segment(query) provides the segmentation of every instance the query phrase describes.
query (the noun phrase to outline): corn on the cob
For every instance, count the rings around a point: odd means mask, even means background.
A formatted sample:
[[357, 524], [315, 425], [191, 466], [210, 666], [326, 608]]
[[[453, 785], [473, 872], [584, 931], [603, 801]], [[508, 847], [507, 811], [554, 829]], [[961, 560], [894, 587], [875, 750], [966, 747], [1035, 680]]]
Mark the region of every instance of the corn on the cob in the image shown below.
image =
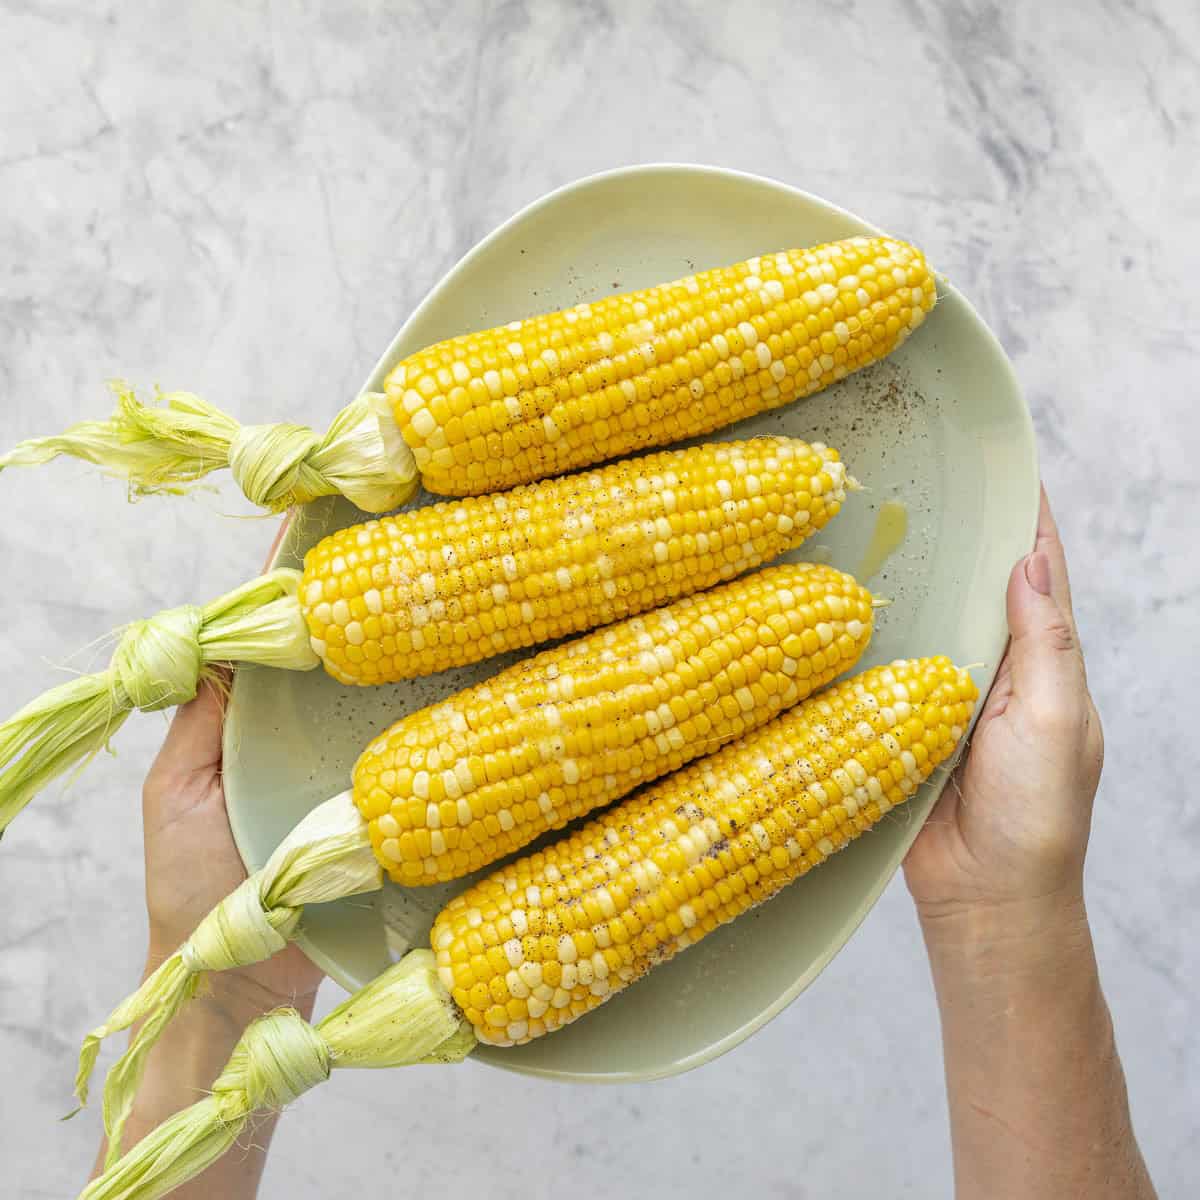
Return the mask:
[[735, 265], [439, 343], [405, 359], [390, 372], [385, 385], [397, 423], [429, 491], [462, 496], [507, 487], [643, 448], [692, 437], [812, 393], [887, 355], [919, 326], [936, 301], [935, 280], [919, 250], [885, 237], [856, 237], [822, 246], [763, 255]]
[[822, 564], [776, 566], [539, 654], [482, 683], [402, 719], [370, 743], [354, 767], [354, 795], [382, 864], [395, 882], [414, 886], [448, 880], [471, 872], [594, 809], [769, 720], [852, 666], [870, 641], [873, 599], [852, 577]]
[[405, 358], [387, 375], [385, 393], [364, 393], [339, 414], [326, 436], [291, 424], [245, 426], [190, 393], [168, 393], [162, 406], [142, 405], [124, 388], [111, 419], [81, 423], [61, 436], [28, 440], [0, 459], [0, 467], [44, 463], [61, 453], [81, 457], [126, 477], [136, 492], [172, 492], [226, 465], [251, 501], [274, 511], [338, 492], [371, 513], [399, 507], [422, 481], [431, 492], [461, 496], [493, 491], [706, 432], [812, 393], [892, 352], [936, 304], [936, 282], [920, 251], [893, 238], [855, 237], [813, 248], [761, 255], [738, 264], [438, 343]]
[[846, 473], [836, 451], [789, 438], [766, 437], [660, 453], [501, 493], [434, 505], [342, 530], [322, 540], [306, 556], [300, 595], [314, 649], [330, 674], [345, 684], [374, 684], [422, 675], [604, 624], [700, 590], [774, 558], [826, 524], [838, 511], [845, 497]]
[[430, 934], [441, 979], [484, 1043], [520, 1044], [572, 1021], [648, 971], [816, 866], [908, 798], [937, 765], [949, 756], [967, 726], [977, 691], [966, 672], [941, 658], [892, 663], [834, 686], [749, 736], [660, 782], [550, 846], [495, 872], [447, 904]]
[[436, 505], [335, 533], [310, 551], [303, 574], [283, 568], [208, 605], [170, 610], [128, 627], [106, 673], [78, 677], [35, 700], [0, 726], [0, 833], [42, 785], [105, 743], [133, 708], [163, 708], [192, 698], [205, 664], [230, 660], [309, 670], [321, 662], [339, 682], [362, 684], [390, 682], [466, 663], [590, 627], [698, 590], [772, 558], [823, 526], [840, 509], [848, 479], [835, 451], [787, 438], [766, 438], [659, 454], [574, 477], [540, 482], [517, 492]]
[[[617, 806], [572, 836], [497, 871], [445, 905], [429, 935], [434, 951], [413, 950], [313, 1027], [287, 1008], [262, 1017], [247, 1029], [209, 1096], [165, 1122], [86, 1188], [80, 1200], [154, 1200], [201, 1171], [235, 1143], [255, 1110], [277, 1110], [342, 1066], [377, 1067], [462, 1060], [478, 1042], [507, 1046], [526, 1042], [568, 1024], [747, 908], [762, 902], [871, 827], [949, 758], [968, 723], [977, 693], [968, 675], [943, 658], [896, 662], [837, 685], [749, 736]], [[127, 1110], [131, 1095], [117, 1100]]]

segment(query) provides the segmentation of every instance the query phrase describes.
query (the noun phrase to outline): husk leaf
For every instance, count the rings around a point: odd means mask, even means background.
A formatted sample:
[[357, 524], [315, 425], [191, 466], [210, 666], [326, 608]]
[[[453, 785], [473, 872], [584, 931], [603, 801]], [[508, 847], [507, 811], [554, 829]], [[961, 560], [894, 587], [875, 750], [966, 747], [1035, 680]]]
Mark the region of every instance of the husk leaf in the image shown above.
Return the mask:
[[98, 1027], [88, 1034], [81, 1050], [75, 1089], [81, 1104], [86, 1103], [89, 1080], [102, 1040], [140, 1020], [145, 1021], [108, 1074], [104, 1088], [103, 1117], [108, 1138], [110, 1163], [119, 1154], [122, 1135], [144, 1073], [147, 1056], [171, 1020], [196, 993], [208, 972], [227, 970], [261, 961], [284, 948], [296, 932], [304, 906], [380, 889], [383, 874], [372, 849], [367, 827], [348, 790], [316, 807], [291, 831], [265, 864], [207, 915], [192, 936]]
[[147, 620], [133, 622], [123, 630], [107, 670], [77, 677], [45, 692], [0, 725], [0, 834], [40, 789], [76, 764], [83, 764], [107, 743], [135, 707], [150, 712], [190, 701], [210, 667], [218, 663], [251, 663], [297, 670], [313, 669], [320, 662], [311, 646], [296, 595], [300, 572], [281, 568], [248, 583], [204, 608], [187, 606], [166, 610]]
[[126, 479], [133, 494], [178, 493], [215, 470], [229, 467], [243, 493], [256, 505], [274, 513], [328, 495], [342, 494], [366, 512], [384, 512], [400, 506], [414, 493], [418, 478], [415, 461], [399, 432], [386, 399], [376, 394], [361, 395], [340, 411], [324, 437], [306, 426], [284, 423], [241, 426], [236, 420], [190, 392], [161, 393], [153, 404], [141, 403], [127, 384], [114, 383], [116, 409], [107, 420], [81, 422], [60, 435], [25, 440], [0, 458], [0, 467], [41, 465], [62, 454], [84, 459]]
[[165, 1121], [84, 1189], [79, 1200], [156, 1200], [203, 1171], [237, 1142], [254, 1111], [277, 1111], [306, 1090], [325, 1080], [333, 1067], [382, 1068], [427, 1062], [460, 1061], [475, 1045], [467, 1023], [439, 982], [432, 952], [418, 949], [406, 956], [336, 1008], [314, 1028], [288, 1008], [266, 1015], [248, 1027], [209, 1097]]

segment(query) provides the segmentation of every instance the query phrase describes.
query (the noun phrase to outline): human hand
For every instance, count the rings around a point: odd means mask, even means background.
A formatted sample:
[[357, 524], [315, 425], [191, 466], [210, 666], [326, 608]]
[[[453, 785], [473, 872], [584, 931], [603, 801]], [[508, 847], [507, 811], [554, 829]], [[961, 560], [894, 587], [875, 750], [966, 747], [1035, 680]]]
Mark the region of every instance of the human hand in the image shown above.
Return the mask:
[[[221, 776], [223, 711], [229, 679], [227, 674], [202, 684], [195, 699], [179, 708], [143, 787], [143, 819], [149, 943], [144, 979], [180, 948], [211, 909], [247, 877], [229, 827]], [[151, 1049], [129, 1112], [114, 1114], [129, 1146], [189, 1103], [219, 1075], [245, 1027], [263, 1012], [288, 1004], [309, 1017], [323, 973], [292, 943], [263, 962], [212, 974], [202, 995], [178, 1014]], [[248, 1200], [255, 1195], [273, 1128], [273, 1119], [256, 1130], [255, 1144], [240, 1160], [232, 1155], [177, 1191], [180, 1200], [199, 1200], [217, 1194], [232, 1200]], [[108, 1146], [102, 1143], [93, 1171], [94, 1178], [106, 1167]]]
[[969, 749], [905, 860], [905, 875], [928, 938], [993, 936], [1016, 938], [1083, 923], [1082, 874], [1094, 799], [1103, 760], [1103, 737], [1099, 718], [1089, 693], [1073, 615], [1065, 556], [1044, 490], [1035, 550], [1013, 568], [1008, 585], [1007, 606], [1011, 640], [975, 728]]
[[1084, 1195], [1100, 1200], [1153, 1200], [1155, 1193], [1133, 1132], [1123, 1074], [1102, 990], [1083, 898], [1083, 867], [1103, 755], [1103, 730], [1089, 692], [1074, 621], [1064, 552], [1044, 491], [1034, 551], [1012, 569], [1006, 597], [1011, 640], [975, 727], [969, 749], [905, 860], [905, 875], [921, 920], [941, 1016], [957, 1196], [967, 1200], [1020, 1196], [1032, 1199]]
[[[175, 952], [207, 914], [247, 877], [234, 842], [227, 817], [221, 772], [224, 694], [228, 684], [228, 676], [201, 685], [197, 698], [177, 710], [163, 745], [144, 783], [143, 802], [146, 894], [150, 930], [148, 972]], [[263, 962], [212, 975], [212, 999], [221, 1003], [239, 1025], [270, 1008], [285, 1004], [309, 1010], [323, 974], [293, 943]]]

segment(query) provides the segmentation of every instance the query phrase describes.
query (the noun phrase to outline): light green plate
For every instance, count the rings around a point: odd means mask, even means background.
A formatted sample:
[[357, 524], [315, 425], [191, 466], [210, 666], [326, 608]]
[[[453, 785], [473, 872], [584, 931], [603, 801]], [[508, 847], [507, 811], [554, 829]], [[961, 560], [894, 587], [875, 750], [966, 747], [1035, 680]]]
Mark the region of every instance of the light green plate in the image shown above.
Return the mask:
[[[801, 552], [856, 571], [883, 501], [900, 498], [909, 509], [908, 539], [873, 581], [874, 590], [891, 598], [864, 666], [904, 656], [945, 653], [961, 663], [986, 663], [976, 679], [986, 689], [1005, 643], [1004, 589], [1010, 567], [1033, 543], [1038, 502], [1038, 471], [1030, 417], [1004, 352], [969, 304], [944, 280], [931, 317], [897, 355], [815, 397], [721, 432], [718, 439], [778, 432], [833, 444], [868, 490], [851, 496], [837, 519]], [[374, 390], [397, 359], [442, 338], [784, 248], [876, 231], [865, 222], [815, 197], [775, 182], [719, 169], [670, 165], [633, 168], [591, 177], [553, 193], [520, 212], [468, 253], [410, 317], [364, 385]], [[499, 1067], [552, 1077], [591, 1080], [645, 1079], [685, 1071], [733, 1047], [796, 998], [851, 936], [893, 875], [944, 781], [944, 772], [873, 832], [761, 908], [715, 934], [569, 1028], [519, 1049], [480, 1049], [477, 1057]], [[251, 668], [238, 672], [226, 731], [226, 786], [232, 830], [248, 867], [257, 868], [306, 810], [347, 786], [352, 764], [369, 738], [406, 713], [493, 673], [508, 659], [373, 690], [341, 687], [318, 670], [305, 674]], [[301, 945], [346, 988], [360, 987], [408, 943], [422, 940], [437, 908], [459, 882], [442, 888], [401, 890], [309, 909]], [[319, 536], [361, 518], [345, 501], [313, 504], [290, 523], [277, 552], [278, 563], [295, 566]], [[920, 243], [920, 229], [895, 231]]]

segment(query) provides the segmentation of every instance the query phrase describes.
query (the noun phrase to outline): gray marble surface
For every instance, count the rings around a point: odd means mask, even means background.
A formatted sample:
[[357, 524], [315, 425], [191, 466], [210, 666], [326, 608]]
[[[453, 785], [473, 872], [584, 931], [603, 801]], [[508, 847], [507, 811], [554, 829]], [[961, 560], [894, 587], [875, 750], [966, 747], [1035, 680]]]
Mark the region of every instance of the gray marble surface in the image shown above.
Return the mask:
[[[1164, 1197], [1189, 1194], [1200, 1165], [1197, 746], [1197, 566], [1200, 174], [1196, 172], [1200, 11], [1191, 0], [1099, 0], [1095, 3], [700, 3], [84, 4], [71, 0], [0, 1], [0, 431], [5, 444], [105, 410], [109, 376], [193, 389], [253, 420], [325, 418], [346, 399], [406, 314], [447, 267], [493, 225], [550, 187], [610, 165], [665, 159], [705, 161], [776, 175], [913, 236], [978, 305], [1012, 355], [1037, 423], [1045, 475], [1070, 552], [1079, 617], [1109, 747], [1089, 863], [1090, 907], [1141, 1139]], [[489, 1197], [950, 1196], [949, 1156], [935, 1008], [914, 914], [898, 879], [855, 939], [807, 995], [760, 1034], [709, 1068], [653, 1086], [596, 1088], [549, 1086], [473, 1065], [408, 1075], [347, 1072], [299, 1103], [282, 1123], [261, 1194], [269, 1200], [373, 1194]], [[138, 788], [164, 723], [136, 716], [79, 785], [43, 796], [14, 827], [0, 854], [0, 1192], [31, 1198], [73, 1195], [95, 1148], [96, 1114], [63, 1125], [78, 1036], [134, 981], [145, 945]], [[120, 485], [65, 464], [0, 477], [0, 670], [7, 709], [56, 681], [65, 657], [120, 621], [230, 587], [260, 562], [275, 526], [252, 518], [228, 485], [191, 501], [126, 504]]]

